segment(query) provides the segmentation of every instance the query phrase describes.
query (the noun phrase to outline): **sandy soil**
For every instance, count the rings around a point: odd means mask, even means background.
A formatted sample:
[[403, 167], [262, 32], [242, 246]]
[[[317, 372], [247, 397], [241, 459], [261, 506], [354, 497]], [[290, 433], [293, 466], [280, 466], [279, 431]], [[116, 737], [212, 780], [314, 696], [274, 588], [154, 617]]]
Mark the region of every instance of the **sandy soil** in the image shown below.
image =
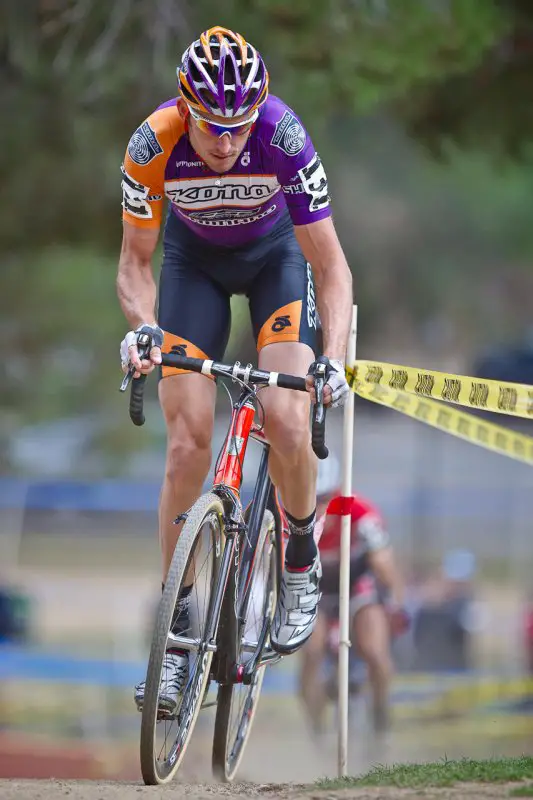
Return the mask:
[[254, 784], [240, 783], [229, 786], [212, 784], [174, 784], [167, 787], [147, 787], [119, 782], [115, 783], [48, 781], [0, 781], [0, 797], [4, 800], [75, 800], [143, 800], [143, 798], [177, 800], [188, 797], [200, 800], [215, 800], [221, 798], [232, 800], [247, 797], [268, 800], [401, 800], [407, 798], [446, 800], [481, 800], [485, 798], [505, 798], [509, 796], [509, 788], [517, 784], [488, 785], [484, 784], [464, 784], [442, 789], [398, 789], [390, 787], [319, 791], [307, 785], [281, 784]]

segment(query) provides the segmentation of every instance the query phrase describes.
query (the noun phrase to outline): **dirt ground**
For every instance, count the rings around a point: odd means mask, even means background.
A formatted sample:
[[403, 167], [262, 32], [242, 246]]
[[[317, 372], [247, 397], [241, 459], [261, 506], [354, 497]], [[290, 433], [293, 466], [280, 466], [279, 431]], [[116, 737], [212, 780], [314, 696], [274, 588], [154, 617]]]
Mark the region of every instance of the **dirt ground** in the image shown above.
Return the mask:
[[400, 789], [389, 787], [334, 790], [317, 790], [308, 785], [280, 784], [256, 784], [242, 783], [229, 786], [212, 784], [183, 784], [175, 783], [166, 787], [147, 787], [119, 782], [115, 783], [48, 781], [0, 781], [0, 797], [4, 800], [107, 800], [156, 800], [163, 798], [170, 800], [181, 800], [185, 798], [194, 798], [198, 800], [215, 800], [220, 797], [229, 800], [238, 800], [245, 797], [268, 800], [401, 800], [409, 798], [420, 800], [474, 800], [508, 798], [511, 784], [492, 785], [482, 784], [465, 784], [439, 789]]
[[[410, 798], [421, 800], [489, 800], [509, 797], [509, 785], [465, 784], [442, 789], [400, 789], [389, 787], [340, 790], [318, 790], [312, 783], [322, 776], [335, 776], [337, 751], [335, 735], [319, 742], [311, 739], [302, 727], [294, 726], [288, 731], [267, 701], [263, 707], [256, 735], [251, 737], [237, 783], [228, 786], [214, 783], [211, 778], [209, 725], [191, 742], [179, 778], [166, 787], [144, 787], [139, 773], [137, 747], [131, 749], [133, 769], [127, 769], [128, 780], [107, 781], [43, 780], [0, 780], [0, 800], [146, 800], [240, 800], [246, 797], [258, 800], [399, 800]], [[367, 771], [372, 764], [393, 764], [398, 762], [436, 760], [446, 755], [456, 757], [467, 753], [464, 744], [454, 752], [449, 742], [443, 747], [436, 742], [432, 748], [427, 737], [425, 746], [421, 744], [420, 732], [407, 738], [404, 731], [400, 739], [390, 740], [380, 752], [364, 748], [360, 739], [358, 746], [350, 749], [349, 774], [360, 774]], [[485, 755], [490, 756], [501, 752], [501, 743], [494, 741], [492, 748], [487, 742], [483, 748]], [[515, 749], [508, 744], [509, 755]], [[517, 753], [524, 750], [518, 744]]]

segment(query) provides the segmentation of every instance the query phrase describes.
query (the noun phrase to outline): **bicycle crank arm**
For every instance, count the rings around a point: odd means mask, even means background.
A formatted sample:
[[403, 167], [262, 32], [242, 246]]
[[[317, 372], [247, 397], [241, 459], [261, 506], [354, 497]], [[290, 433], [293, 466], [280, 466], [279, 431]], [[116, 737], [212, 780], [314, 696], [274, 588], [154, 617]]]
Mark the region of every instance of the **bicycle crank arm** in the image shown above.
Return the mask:
[[260, 667], [266, 665], [276, 663], [281, 660], [283, 656], [270, 648], [266, 648], [263, 653], [258, 666]]
[[[203, 644], [202, 640], [197, 638], [193, 638], [175, 634], [169, 632], [167, 639], [167, 649], [172, 648], [179, 648], [184, 650], [197, 652]], [[217, 651], [217, 647], [214, 642], [210, 642], [205, 645], [205, 651], [214, 653]]]

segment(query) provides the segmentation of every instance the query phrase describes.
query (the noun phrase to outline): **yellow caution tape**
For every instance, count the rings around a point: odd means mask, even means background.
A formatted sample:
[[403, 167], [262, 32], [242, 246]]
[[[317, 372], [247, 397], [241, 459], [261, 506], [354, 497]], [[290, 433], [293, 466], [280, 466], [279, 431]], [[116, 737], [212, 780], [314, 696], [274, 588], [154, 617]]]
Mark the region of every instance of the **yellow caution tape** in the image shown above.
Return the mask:
[[[420, 392], [411, 394], [404, 388], [391, 388], [386, 378], [381, 382], [387, 370], [396, 370], [394, 366], [375, 362], [356, 362], [355, 369], [346, 369], [349, 384], [356, 393], [366, 399], [381, 405], [391, 408], [454, 436], [528, 464], [533, 466], [533, 438], [507, 429], [443, 404]], [[403, 386], [413, 386], [413, 382], [409, 380], [409, 375], [429, 374], [434, 375], [439, 373], [421, 373], [411, 368], [398, 367], [407, 372], [408, 380]], [[368, 380], [368, 366], [383, 369], [381, 380], [377, 380], [378, 372], [370, 373], [377, 379]], [[518, 385], [521, 390], [532, 388]], [[459, 376], [443, 376], [447, 378], [459, 378]]]
[[533, 420], [533, 386], [489, 380], [385, 363], [362, 360], [357, 360], [355, 366], [357, 377], [363, 384], [376, 385], [421, 397], [431, 398], [475, 409], [506, 414]]

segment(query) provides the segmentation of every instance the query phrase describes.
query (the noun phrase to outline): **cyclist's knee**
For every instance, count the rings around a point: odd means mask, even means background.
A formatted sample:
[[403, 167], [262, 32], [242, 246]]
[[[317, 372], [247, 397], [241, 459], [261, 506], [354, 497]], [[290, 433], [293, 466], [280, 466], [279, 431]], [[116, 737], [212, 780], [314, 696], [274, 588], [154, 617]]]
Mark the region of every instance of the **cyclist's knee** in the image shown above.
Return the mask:
[[177, 417], [168, 427], [168, 436], [166, 466], [166, 474], [169, 479], [182, 478], [184, 474], [200, 470], [208, 472], [211, 459], [211, 445], [212, 429], [208, 419], [188, 420]]
[[307, 397], [297, 398], [298, 402], [288, 404], [280, 398], [278, 402], [272, 400], [265, 405], [265, 431], [268, 439], [274, 451], [289, 455], [293, 453], [296, 454], [308, 448], [310, 439], [309, 426], [309, 407]]

